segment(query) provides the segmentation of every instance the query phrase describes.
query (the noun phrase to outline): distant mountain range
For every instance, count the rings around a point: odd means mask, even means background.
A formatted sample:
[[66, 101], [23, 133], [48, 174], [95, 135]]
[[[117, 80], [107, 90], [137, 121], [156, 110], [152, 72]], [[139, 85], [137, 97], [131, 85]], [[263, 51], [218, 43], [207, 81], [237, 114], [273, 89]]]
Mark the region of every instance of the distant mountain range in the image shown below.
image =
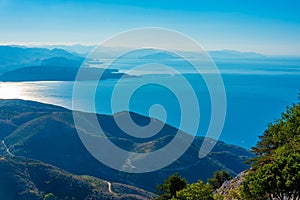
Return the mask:
[[[114, 170], [104, 165], [91, 156], [81, 142], [74, 126], [72, 112], [64, 108], [30, 101], [16, 100], [0, 100], [0, 139], [4, 141], [0, 146], [0, 155], [3, 154], [5, 160], [11, 154], [41, 161], [61, 168], [75, 174], [92, 176], [114, 182], [118, 182], [145, 189], [151, 191], [155, 191], [155, 186], [163, 182], [163, 180], [173, 173], [178, 172], [190, 182], [194, 182], [200, 179], [205, 180], [212, 176], [213, 172], [217, 170], [224, 169], [235, 175], [250, 167], [242, 162], [253, 156], [249, 151], [240, 147], [226, 144], [222, 142], [218, 142], [210, 154], [206, 157], [202, 159], [198, 159], [199, 149], [203, 142], [203, 137], [196, 137], [194, 141], [187, 151], [176, 161], [171, 165], [157, 171], [143, 174], [132, 174]], [[147, 152], [159, 149], [169, 143], [178, 131], [177, 129], [166, 124], [160, 132], [154, 136], [146, 139], [136, 138], [128, 135], [119, 129], [111, 115], [97, 115], [98, 118], [107, 136], [113, 143], [126, 150], [134, 152]], [[141, 125], [149, 123], [150, 118], [133, 113], [130, 113], [134, 120]], [[123, 117], [121, 113], [114, 117]], [[155, 119], [156, 123], [161, 123], [161, 122]]]
[[[38, 48], [12, 47], [13, 46], [0, 46], [0, 81], [74, 81], [77, 73], [84, 59], [76, 54], [70, 53], [64, 50], [60, 49], [53, 49], [53, 50]], [[85, 80], [98, 80], [97, 74], [103, 73], [102, 79], [115, 78], [119, 78], [125, 75], [124, 73], [120, 73], [117, 69], [108, 69], [103, 72], [103, 69], [85, 66], [83, 69], [83, 73], [85, 77]]]
[[[0, 77], [0, 81], [8, 81], [12, 82], [25, 81], [74, 81], [80, 66], [81, 66], [82, 60], [73, 60], [62, 57], [55, 57], [43, 60], [40, 65], [37, 66], [23, 67], [10, 71], [3, 73]], [[100, 68], [84, 67], [81, 71], [81, 76], [84, 77], [84, 80], [99, 80], [98, 74], [102, 73], [101, 80], [113, 78], [121, 78], [122, 76], [129, 77], [133, 77], [124, 73], [120, 73], [117, 69], [108, 69], [104, 70]]]
[[79, 60], [83, 59], [80, 56], [70, 53], [67, 51], [60, 49], [55, 49], [51, 50], [43, 48], [29, 48], [25, 47], [5, 46], [0, 46], [0, 74], [4, 72], [10, 71], [21, 67], [28, 66], [32, 66], [39, 65], [44, 59], [48, 59], [54, 57], [63, 57], [67, 59], [74, 60]]
[[[242, 52], [234, 50], [224, 49], [225, 50], [221, 50], [207, 51], [210, 56], [214, 59], [238, 59], [236, 58], [255, 59], [265, 58], [267, 57], [263, 55], [255, 52]], [[55, 48], [67, 50], [66, 51], [77, 53], [82, 55], [86, 55], [96, 47], [96, 45], [89, 45], [91, 46], [77, 44], [75, 45], [41, 45], [42, 48], [55, 49]], [[149, 51], [147, 52], [146, 53], [147, 49], [144, 54], [144, 55], [146, 59], [149, 55], [149, 59], [151, 59], [155, 57], [158, 58], [154, 55], [158, 53], [157, 57], [162, 55], [158, 55], [162, 52], [155, 50], [158, 52], [153, 52]], [[109, 52], [117, 52], [118, 48], [116, 47], [112, 48], [106, 47], [108, 53]], [[194, 52], [188, 52], [192, 54]]]
[[[82, 61], [86, 54], [80, 54], [76, 52], [76, 48], [85, 49], [89, 52], [95, 47], [93, 46], [84, 46], [80, 45], [70, 46], [57, 45], [55, 46], [46, 46], [47, 48], [31, 48], [16, 46], [0, 46], [0, 73], [13, 70], [22, 67], [27, 66], [31, 66], [40, 65], [43, 60], [55, 57], [61, 57], [65, 58], [69, 60]], [[251, 52], [240, 52], [232, 50], [220, 50], [218, 51], [208, 51], [208, 54], [214, 59], [252, 59], [265, 58], [267, 57], [257, 53]], [[177, 57], [161, 50], [151, 49], [145, 49], [137, 51], [133, 56], [128, 55], [123, 56], [126, 58], [147, 59], [176, 59]], [[102, 47], [100, 52], [103, 52], [103, 58], [108, 58], [116, 56], [120, 52], [124, 51], [124, 48], [116, 48]], [[193, 57], [194, 52], [180, 52], [187, 57]], [[50, 47], [53, 49], [48, 49]]]
[[[74, 51], [77, 49], [85, 50], [87, 51], [92, 50], [95, 46], [84, 46], [80, 45], [70, 46], [45, 46], [48, 48], [29, 48], [17, 46], [0, 46], [0, 81], [71, 81], [75, 80], [76, 75], [87, 54], [81, 54]], [[119, 70], [127, 70], [135, 66], [151, 63], [159, 63], [172, 66], [177, 70], [183, 72], [188, 68], [189, 63], [175, 54], [161, 50], [149, 48], [134, 51], [121, 56], [110, 67], [110, 69], [105, 70], [105, 74], [101, 79], [115, 78], [117, 79], [125, 75]], [[218, 51], [207, 51], [208, 55], [216, 62], [220, 70], [227, 69], [231, 67], [240, 70], [248, 66], [249, 69], [254, 68], [259, 64], [269, 66], [268, 62], [276, 60], [281, 62], [277, 65], [281, 66], [284, 60], [291, 60], [291, 58], [280, 58], [269, 57], [253, 52], [241, 52], [230, 50], [222, 50]], [[99, 47], [101, 53], [99, 60], [89, 60], [83, 68], [87, 80], [92, 80], [99, 79], [95, 75], [103, 72], [103, 64], [107, 60], [114, 59], [127, 48], [109, 47]], [[183, 51], [179, 53], [188, 59], [199, 59], [199, 54], [192, 52], [187, 52]], [[284, 65], [293, 66], [293, 63], [288, 62]], [[204, 59], [204, 68], [207, 60]], [[63, 49], [53, 48], [55, 47], [65, 48]], [[203, 54], [205, 59], [206, 54]]]
[[208, 54], [214, 59], [266, 59], [267, 57], [261, 54], [253, 52], [241, 52], [233, 50], [220, 50], [216, 51], [208, 51]]
[[76, 44], [72, 45], [40, 45], [36, 47], [51, 49], [62, 49], [72, 53], [78, 54], [84, 56], [86, 55], [97, 46], [95, 45], [87, 45]]

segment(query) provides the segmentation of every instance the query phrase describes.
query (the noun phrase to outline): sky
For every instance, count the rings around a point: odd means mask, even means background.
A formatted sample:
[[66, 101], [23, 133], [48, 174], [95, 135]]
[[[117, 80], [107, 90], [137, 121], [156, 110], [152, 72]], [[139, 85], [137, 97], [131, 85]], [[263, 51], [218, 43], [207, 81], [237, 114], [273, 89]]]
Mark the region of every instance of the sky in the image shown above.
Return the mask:
[[232, 49], [244, 52], [256, 52], [268, 55], [300, 55], [300, 0], [273, 0], [199, 0], [195, 1], [181, 0], [176, 1], [162, 0], [49, 0], [0, 0], [0, 44], [38, 45], [43, 44], [74, 44], [95, 45], [112, 36], [130, 29], [148, 27], [159, 27], [173, 29], [189, 36], [201, 44], [205, 49], [210, 50]]

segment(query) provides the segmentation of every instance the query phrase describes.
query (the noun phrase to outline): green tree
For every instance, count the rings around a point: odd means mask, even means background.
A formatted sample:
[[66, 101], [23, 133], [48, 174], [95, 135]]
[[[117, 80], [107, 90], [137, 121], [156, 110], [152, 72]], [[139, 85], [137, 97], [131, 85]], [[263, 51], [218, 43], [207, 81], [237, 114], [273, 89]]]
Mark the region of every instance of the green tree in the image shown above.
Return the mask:
[[49, 193], [45, 195], [43, 199], [46, 200], [58, 200], [58, 199], [53, 193]]
[[214, 172], [213, 177], [208, 179], [207, 178], [207, 183], [208, 183], [212, 186], [214, 190], [220, 188], [224, 182], [233, 178], [230, 174], [230, 173], [224, 170], [222, 170]]
[[176, 192], [183, 189], [187, 186], [187, 182], [185, 178], [180, 177], [178, 173], [175, 173], [166, 179], [163, 184], [159, 185], [157, 188], [158, 194], [159, 192], [159, 197], [156, 199], [160, 199], [162, 200], [166, 199], [166, 200], [176, 196]]
[[186, 187], [186, 188], [181, 190], [176, 193], [176, 197], [172, 199], [181, 200], [214, 200], [213, 189], [209, 184], [204, 184], [201, 180], [196, 183], [191, 184]]
[[260, 138], [260, 140], [252, 150], [257, 156], [256, 158], [249, 160], [252, 164], [252, 171], [247, 175], [246, 179], [243, 183], [241, 189], [242, 193], [246, 199], [299, 199], [300, 195], [300, 104], [296, 104], [283, 113], [281, 118], [274, 123], [270, 124], [268, 128]]

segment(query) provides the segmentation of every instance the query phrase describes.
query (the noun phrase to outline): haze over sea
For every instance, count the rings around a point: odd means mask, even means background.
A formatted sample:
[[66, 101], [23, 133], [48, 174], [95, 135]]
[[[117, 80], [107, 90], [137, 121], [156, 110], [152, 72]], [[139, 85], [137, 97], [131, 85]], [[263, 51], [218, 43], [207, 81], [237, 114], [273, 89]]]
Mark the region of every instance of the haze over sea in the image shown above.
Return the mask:
[[[267, 124], [280, 116], [285, 109], [287, 105], [297, 102], [300, 85], [300, 68], [299, 61], [295, 60], [287, 63], [277, 62], [279, 61], [260, 64], [251, 62], [228, 63], [217, 63], [220, 69], [226, 91], [227, 99], [227, 114], [225, 124], [220, 139], [228, 143], [237, 145], [248, 148], [256, 144], [258, 137], [267, 128]], [[67, 108], [72, 108], [72, 98], [73, 82], [53, 81], [43, 81], [41, 82], [0, 82], [0, 98], [16, 98], [33, 100], [63, 106]], [[179, 105], [174, 95], [168, 89], [154, 84], [150, 84], [142, 87], [135, 92], [131, 98], [129, 107], [131, 111], [139, 113], [143, 115], [149, 116], [149, 108], [154, 104], [162, 104], [166, 110], [167, 118], [166, 122], [176, 127], [179, 127], [180, 113]], [[210, 97], [207, 88], [202, 79], [198, 75], [186, 74], [185, 76], [190, 82], [196, 93], [200, 103], [200, 111], [201, 117], [198, 135], [205, 136], [210, 119]], [[117, 82], [114, 78], [101, 81], [95, 96], [96, 103], [95, 108], [98, 113], [112, 114], [111, 103], [111, 97], [113, 89]], [[137, 78], [129, 78], [123, 79], [118, 83], [121, 88], [123, 87], [125, 93], [127, 87], [133, 84], [139, 84], [139, 82], [163, 80], [168, 81], [172, 84], [178, 84], [177, 75], [162, 74], [153, 72], [153, 73], [144, 74]], [[83, 93], [81, 100], [80, 110], [87, 111], [93, 111], [93, 105], [88, 104]], [[114, 112], [120, 112], [126, 108], [115, 105]], [[87, 88], [92, 81], [86, 81], [85, 83]], [[184, 91], [184, 87], [177, 86]], [[220, 86], [214, 85], [215, 89]]]

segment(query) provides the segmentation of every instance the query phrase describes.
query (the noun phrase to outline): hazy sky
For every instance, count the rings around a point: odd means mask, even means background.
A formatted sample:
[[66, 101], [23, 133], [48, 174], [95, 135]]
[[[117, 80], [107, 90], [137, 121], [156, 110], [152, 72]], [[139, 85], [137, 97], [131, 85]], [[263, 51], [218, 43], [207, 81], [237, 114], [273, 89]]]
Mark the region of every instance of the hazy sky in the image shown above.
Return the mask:
[[123, 31], [134, 28], [149, 27], [161, 27], [174, 29], [188, 35], [196, 40], [208, 50], [221, 49], [231, 49], [243, 51], [253, 51], [268, 54], [279, 54], [300, 55], [300, 1], [282, 0], [224, 0], [188, 1], [177, 0], [170, 1], [162, 0], [50, 0], [0, 0], [0, 44], [97, 44], [109, 37]]

